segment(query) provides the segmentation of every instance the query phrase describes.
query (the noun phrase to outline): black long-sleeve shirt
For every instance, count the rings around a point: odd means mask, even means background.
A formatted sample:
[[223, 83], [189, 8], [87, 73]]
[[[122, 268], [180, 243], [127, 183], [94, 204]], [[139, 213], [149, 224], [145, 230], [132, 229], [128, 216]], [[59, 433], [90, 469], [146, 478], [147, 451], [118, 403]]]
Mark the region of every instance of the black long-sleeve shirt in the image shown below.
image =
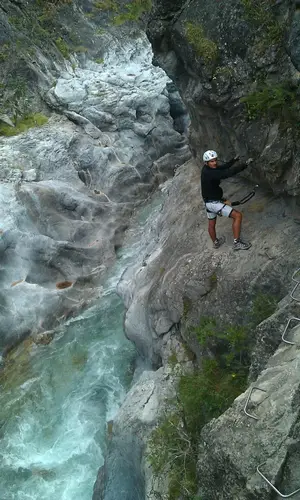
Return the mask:
[[201, 185], [202, 195], [204, 202], [213, 201], [218, 201], [222, 199], [223, 195], [223, 191], [220, 185], [221, 180], [233, 176], [247, 168], [247, 164], [244, 163], [235, 167], [230, 169], [237, 160], [233, 159], [226, 163], [215, 168], [211, 168], [205, 164], [202, 169], [201, 176]]

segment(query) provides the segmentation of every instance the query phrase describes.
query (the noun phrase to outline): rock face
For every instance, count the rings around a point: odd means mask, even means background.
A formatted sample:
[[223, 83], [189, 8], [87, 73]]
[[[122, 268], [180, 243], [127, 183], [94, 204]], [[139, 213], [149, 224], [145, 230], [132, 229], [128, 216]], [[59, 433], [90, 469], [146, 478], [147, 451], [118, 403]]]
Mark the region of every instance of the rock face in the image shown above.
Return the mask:
[[[118, 288], [124, 299], [127, 310], [125, 321], [126, 334], [137, 346], [141, 354], [147, 359], [151, 359], [155, 366], [164, 359], [165, 337], [172, 328], [179, 326], [183, 337], [192, 324], [197, 324], [201, 316], [216, 316], [224, 323], [248, 324], [250, 320], [253, 303], [260, 294], [275, 297], [278, 301], [285, 296], [291, 284], [291, 276], [295, 269], [299, 253], [299, 236], [296, 223], [292, 220], [293, 212], [283, 201], [272, 201], [272, 196], [265, 194], [262, 190], [243, 208], [244, 216], [243, 231], [244, 237], [252, 242], [253, 248], [248, 252], [232, 252], [232, 234], [230, 220], [222, 218], [217, 222], [218, 234], [224, 234], [227, 242], [217, 252], [212, 250], [207, 230], [206, 214], [199, 193], [200, 172], [196, 164], [191, 161], [178, 170], [175, 177], [168, 187], [162, 211], [156, 222], [157, 237], [154, 243], [151, 231], [145, 243], [145, 251], [135, 268], [129, 269], [124, 274]], [[249, 186], [234, 179], [224, 184], [224, 190], [229, 199], [239, 199], [249, 190]]]
[[155, 424], [167, 397], [171, 397], [173, 393], [172, 377], [162, 368], [154, 372], [145, 370], [137, 382], [128, 393], [113, 425], [113, 433], [109, 447], [109, 452], [106, 458], [104, 469], [99, 471], [99, 481], [95, 484], [93, 500], [115, 500], [119, 498], [130, 500], [143, 500], [145, 496], [145, 475], [143, 455], [146, 441]]
[[[281, 343], [281, 335], [290, 315], [299, 316], [299, 304], [288, 295], [292, 288], [291, 277], [299, 261], [299, 236], [293, 210], [284, 200], [276, 198], [260, 189], [252, 200], [241, 209], [244, 215], [243, 236], [251, 241], [253, 246], [248, 252], [233, 252], [232, 247], [232, 234], [230, 220], [221, 217], [217, 222], [218, 234], [225, 234], [226, 242], [219, 250], [213, 250], [207, 231], [207, 220], [199, 190], [200, 170], [193, 160], [178, 169], [174, 178], [163, 187], [165, 199], [161, 211], [145, 229], [144, 250], [135, 266], [125, 271], [118, 286], [118, 290], [124, 300], [127, 310], [124, 323], [126, 334], [135, 344], [143, 359], [151, 361], [153, 368], [168, 366], [170, 355], [178, 350], [174, 343], [187, 344], [200, 366], [203, 352], [192, 331], [192, 327], [198, 325], [203, 316], [214, 317], [221, 324], [247, 325], [251, 322], [260, 323], [252, 332], [256, 344], [252, 354], [251, 379], [268, 391], [270, 402], [274, 407], [273, 423], [267, 424], [267, 419], [270, 415], [269, 407], [265, 408], [265, 419], [258, 438], [249, 447], [254, 453], [251, 467], [247, 458], [243, 459], [243, 449], [251, 439], [245, 414], [237, 415], [246, 396], [242, 395], [236, 404], [221, 418], [204, 427], [199, 460], [199, 478], [200, 498], [224, 498], [239, 499], [270, 498], [269, 491], [255, 474], [255, 460], [262, 462], [274, 453], [275, 469], [265, 470], [266, 474], [274, 479], [285, 459], [281, 452], [281, 438], [286, 439], [297, 420], [297, 411], [290, 409], [290, 428], [284, 428], [285, 417], [277, 421], [276, 409], [281, 407], [281, 397], [286, 398], [289, 405], [299, 390], [295, 384], [296, 368], [292, 378], [288, 376], [293, 365], [283, 363], [282, 352], [294, 363], [294, 352], [281, 347], [273, 360], [282, 359], [282, 366], [273, 368], [275, 361], [267, 362]], [[224, 183], [224, 191], [230, 200], [239, 199], [249, 191], [250, 186], [241, 179], [235, 178]], [[258, 304], [271, 297], [278, 303], [276, 311], [271, 316], [267, 311], [255, 312]], [[146, 477], [147, 498], [151, 499], [151, 475]], [[263, 438], [263, 432], [266, 425], [270, 426], [269, 434]], [[246, 481], [250, 481], [246, 492], [241, 493]], [[225, 467], [228, 452], [230, 458], [229, 465]], [[256, 422], [250, 424], [254, 434]], [[270, 439], [269, 449], [263, 445]], [[260, 380], [255, 380], [265, 368]], [[263, 444], [258, 446], [259, 439], [263, 439]], [[241, 453], [236, 455], [237, 446]], [[281, 368], [285, 374], [279, 375]], [[234, 469], [231, 474], [229, 466]]]
[[261, 390], [254, 390], [247, 412], [256, 416], [257, 420], [246, 416], [243, 410], [249, 391], [237, 398], [233, 406], [218, 419], [210, 422], [202, 432], [198, 463], [199, 495], [207, 500], [222, 499], [256, 500], [260, 499], [267, 500], [274, 498], [274, 492], [261, 477], [256, 470], [258, 466], [263, 474], [283, 495], [288, 495], [299, 488], [299, 404], [299, 384], [298, 375], [300, 331], [299, 327], [294, 329], [294, 335], [290, 332], [288, 338], [298, 344], [293, 346], [282, 344], [253, 385]]
[[155, 0], [148, 26], [148, 34], [154, 50], [156, 63], [162, 67], [176, 84], [191, 116], [191, 141], [195, 154], [201, 157], [206, 149], [216, 149], [222, 159], [237, 153], [257, 158], [255, 177], [269, 186], [277, 193], [284, 192], [295, 196], [299, 196], [299, 148], [298, 133], [299, 51], [299, 11], [295, 2], [286, 0], [278, 2], [249, 0], [210, 1], [202, 0], [168, 2]]
[[[1, 34], [3, 43], [0, 55], [0, 75], [6, 81], [0, 92], [2, 123], [18, 126], [24, 115], [41, 112], [47, 116], [48, 122], [11, 137], [5, 137], [13, 128], [0, 137], [0, 199], [1, 307], [0, 349], [5, 351], [29, 333], [35, 334], [52, 328], [89, 305], [101, 294], [101, 283], [115, 259], [134, 208], [152, 192], [158, 184], [173, 175], [175, 165], [184, 163], [191, 156], [183, 126], [186, 112], [174, 88], [167, 89], [169, 80], [161, 69], [152, 66], [152, 53], [145, 35], [137, 28], [106, 28], [99, 33], [99, 26], [107, 26], [107, 15], [95, 13], [90, 2], [75, 2], [69, 5], [36, 6], [29, 2], [9, 2], [4, 6], [0, 1], [0, 21], [6, 28]], [[23, 37], [20, 59], [10, 60], [5, 52], [19, 47], [17, 28]], [[75, 44], [71, 31], [73, 25], [77, 25], [81, 51]], [[56, 284], [63, 281], [70, 281], [72, 286], [60, 289]], [[41, 32], [47, 14], [47, 36]], [[14, 86], [9, 78], [11, 71], [14, 75]], [[173, 127], [179, 118], [179, 132]], [[35, 22], [34, 36], [29, 37]], [[55, 32], [48, 31], [50, 24]]]
[[[203, 316], [215, 317], [221, 324], [247, 325], [251, 322], [258, 325], [252, 332], [255, 342], [249, 379], [267, 392], [256, 392], [252, 398], [258, 403], [254, 409], [260, 421], [248, 420], [242, 410], [247, 394], [242, 394], [225, 414], [204, 427], [201, 438], [198, 466], [200, 498], [246, 499], [273, 498], [273, 493], [256, 472], [256, 467], [263, 462], [262, 471], [286, 495], [297, 488], [298, 412], [297, 408], [298, 384], [296, 379], [297, 349], [281, 345], [281, 335], [290, 315], [299, 316], [299, 304], [288, 295], [292, 287], [291, 277], [298, 265], [300, 254], [297, 222], [299, 198], [298, 94], [299, 89], [299, 12], [295, 2], [283, 1], [278, 2], [233, 0], [222, 2], [195, 0], [190, 2], [154, 0], [147, 31], [153, 47], [156, 64], [164, 69], [176, 85], [188, 109], [191, 121], [190, 140], [196, 159], [177, 170], [174, 179], [164, 185], [165, 202], [160, 213], [149, 227], [145, 228], [144, 249], [134, 267], [126, 270], [117, 288], [127, 308], [124, 322], [126, 334], [135, 344], [142, 358], [160, 372], [166, 368], [176, 340], [179, 344], [186, 343], [193, 352], [200, 367], [203, 353], [191, 330]], [[250, 252], [234, 253], [231, 248], [232, 234], [229, 220], [218, 220], [218, 232], [226, 235], [226, 243], [217, 251], [212, 250], [207, 231], [207, 222], [199, 191], [199, 161], [205, 149], [216, 149], [222, 159], [238, 154], [256, 158], [255, 167], [247, 174], [248, 184], [239, 179], [224, 183], [226, 196], [232, 200], [243, 197], [257, 179], [266, 189], [261, 189], [253, 200], [244, 206], [243, 236], [253, 242]], [[124, 433], [139, 432], [144, 428], [132, 409], [131, 419], [122, 414], [114, 434], [115, 443]], [[274, 314], [263, 311], [254, 318], [257, 303], [261, 305], [267, 296], [278, 303]], [[151, 478], [145, 474], [145, 497], [152, 500]], [[293, 202], [274, 197], [271, 191], [295, 196]], [[128, 394], [126, 407], [134, 400], [134, 395]], [[162, 485], [160, 498], [168, 498]], [[109, 484], [109, 476], [105, 475], [103, 484]], [[139, 392], [139, 380], [133, 390]]]

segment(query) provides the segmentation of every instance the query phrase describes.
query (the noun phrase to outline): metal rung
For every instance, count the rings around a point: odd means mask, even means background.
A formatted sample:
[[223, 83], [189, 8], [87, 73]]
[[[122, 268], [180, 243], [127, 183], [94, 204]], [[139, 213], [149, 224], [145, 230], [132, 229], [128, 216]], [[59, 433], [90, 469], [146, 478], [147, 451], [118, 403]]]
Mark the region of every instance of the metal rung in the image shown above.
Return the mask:
[[247, 407], [253, 391], [256, 389], [257, 390], [259, 390], [263, 392], [268, 392], [258, 387], [252, 387], [249, 392], [249, 394], [246, 401], [244, 408], [244, 413], [248, 416], [256, 420], [259, 420], [259, 418], [254, 415], [252, 415], [247, 411]]
[[298, 269], [294, 272], [294, 273], [292, 277], [292, 280], [297, 283], [300, 283], [300, 276], [299, 274], [299, 279], [297, 279], [299, 280], [295, 279], [295, 275], [296, 277], [297, 273], [300, 273], [300, 268]]
[[284, 331], [282, 335], [282, 341], [290, 345], [295, 345], [295, 342], [293, 342], [289, 341], [284, 338], [290, 324], [293, 320], [300, 322], [300, 319], [295, 317], [293, 317], [288, 320], [288, 321]]
[[281, 498], [289, 498], [296, 494], [296, 493], [300, 492], [300, 488], [289, 494], [285, 495], [279, 492], [275, 486], [265, 477], [259, 469], [259, 467], [263, 466], [266, 462], [265, 462], [257, 466], [257, 471], [260, 475], [272, 488]]
[[295, 297], [294, 294], [294, 293], [300, 284], [300, 282], [296, 282], [296, 284], [293, 289], [290, 295], [292, 299], [298, 302], [300, 302], [300, 298], [299, 297]]

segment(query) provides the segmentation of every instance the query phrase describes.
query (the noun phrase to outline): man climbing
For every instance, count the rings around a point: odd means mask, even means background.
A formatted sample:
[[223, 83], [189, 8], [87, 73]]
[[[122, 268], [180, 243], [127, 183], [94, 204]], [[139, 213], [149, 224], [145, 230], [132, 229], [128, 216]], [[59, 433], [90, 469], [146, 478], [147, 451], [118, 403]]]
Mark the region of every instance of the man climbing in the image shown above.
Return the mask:
[[205, 163], [202, 169], [201, 176], [201, 183], [202, 195], [206, 208], [208, 220], [208, 231], [213, 243], [214, 248], [219, 248], [226, 239], [223, 237], [217, 238], [216, 233], [216, 225], [217, 215], [229, 217], [233, 219], [232, 227], [234, 240], [233, 247], [234, 250], [248, 250], [252, 244], [243, 241], [240, 237], [242, 218], [242, 214], [227, 204], [223, 197], [223, 191], [220, 185], [221, 180], [233, 176], [247, 168], [253, 160], [250, 158], [244, 163], [233, 168], [231, 168], [235, 162], [239, 160], [239, 156], [222, 165], [218, 165], [217, 158], [219, 157], [215, 151], [209, 150], [204, 153], [203, 158]]

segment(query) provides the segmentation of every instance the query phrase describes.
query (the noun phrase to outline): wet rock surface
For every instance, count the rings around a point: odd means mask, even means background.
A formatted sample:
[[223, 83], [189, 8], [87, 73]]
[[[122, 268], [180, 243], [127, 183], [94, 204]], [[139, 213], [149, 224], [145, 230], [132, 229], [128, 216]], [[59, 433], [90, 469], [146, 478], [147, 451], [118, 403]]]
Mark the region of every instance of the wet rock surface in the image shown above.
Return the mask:
[[[0, 347], [5, 351], [24, 337], [25, 332], [35, 334], [52, 328], [91, 305], [101, 294], [101, 284], [116, 257], [134, 209], [154, 191], [158, 183], [173, 175], [175, 165], [183, 163], [191, 156], [186, 137], [174, 129], [174, 119], [170, 114], [170, 97], [167, 86], [169, 80], [161, 69], [151, 66], [152, 55], [146, 36], [136, 28], [134, 41], [126, 32], [119, 36], [106, 32], [103, 48], [104, 59], [96, 63], [89, 54], [71, 63], [66, 59], [53, 70], [53, 61], [47, 61], [48, 51], [44, 55], [43, 78], [37, 80], [36, 85], [48, 116], [48, 122], [16, 136], [0, 138], [0, 197], [1, 307]], [[60, 288], [55, 285], [63, 281], [72, 281], [72, 287]], [[179, 115], [185, 114], [183, 105]]]

